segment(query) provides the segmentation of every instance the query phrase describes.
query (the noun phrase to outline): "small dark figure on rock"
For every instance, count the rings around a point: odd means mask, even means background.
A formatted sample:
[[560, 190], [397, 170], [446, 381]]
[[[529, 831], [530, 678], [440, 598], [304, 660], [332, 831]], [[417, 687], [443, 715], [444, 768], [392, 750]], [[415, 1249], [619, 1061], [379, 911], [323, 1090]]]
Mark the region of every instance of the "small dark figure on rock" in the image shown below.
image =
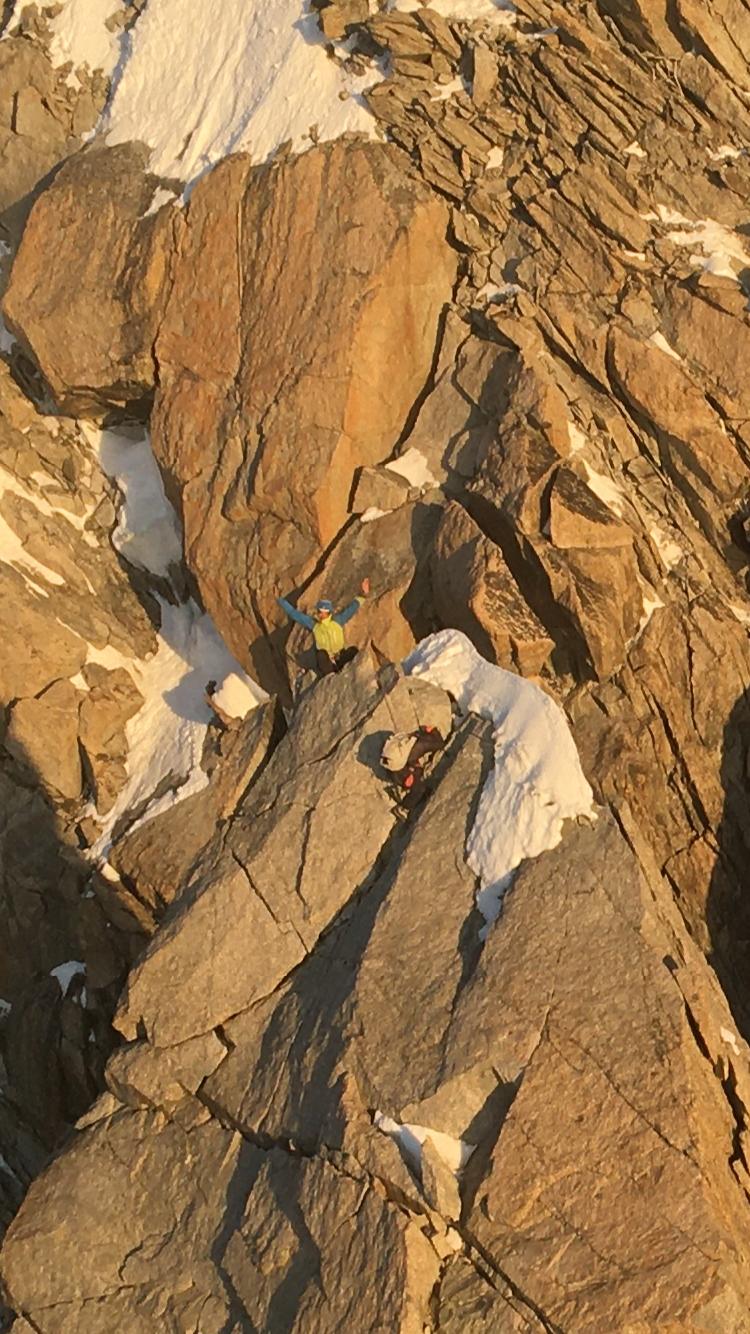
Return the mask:
[[417, 807], [427, 793], [426, 769], [430, 760], [443, 749], [445, 742], [440, 732], [434, 727], [423, 726], [411, 733], [394, 733], [384, 743], [381, 753], [381, 765], [391, 774], [397, 805], [405, 812], [409, 813]]
[[352, 646], [346, 646], [343, 628], [356, 614], [370, 590], [369, 578], [362, 580], [361, 594], [337, 612], [329, 599], [319, 599], [312, 615], [299, 610], [285, 598], [279, 598], [278, 602], [289, 618], [312, 632], [316, 651], [316, 666], [320, 677], [339, 671], [356, 656], [358, 649]]

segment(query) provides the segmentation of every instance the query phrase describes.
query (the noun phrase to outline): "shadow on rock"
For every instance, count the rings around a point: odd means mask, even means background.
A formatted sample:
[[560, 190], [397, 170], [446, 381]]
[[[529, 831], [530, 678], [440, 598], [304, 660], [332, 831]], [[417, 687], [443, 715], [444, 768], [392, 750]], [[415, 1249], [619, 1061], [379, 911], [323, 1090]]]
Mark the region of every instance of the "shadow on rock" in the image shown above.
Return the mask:
[[724, 729], [721, 766], [721, 780], [724, 793], [724, 807], [718, 831], [718, 854], [710, 885], [706, 908], [706, 918], [711, 944], [711, 962], [724, 990], [738, 1026], [744, 1037], [750, 1041], [750, 690], [746, 690], [734, 706]]

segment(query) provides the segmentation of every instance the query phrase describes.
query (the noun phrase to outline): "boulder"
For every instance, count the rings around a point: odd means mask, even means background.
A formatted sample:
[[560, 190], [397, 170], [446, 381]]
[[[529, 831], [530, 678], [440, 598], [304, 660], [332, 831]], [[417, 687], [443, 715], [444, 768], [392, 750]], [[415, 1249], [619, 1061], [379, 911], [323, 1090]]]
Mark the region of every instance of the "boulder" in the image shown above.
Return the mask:
[[384, 145], [340, 141], [270, 167], [252, 168], [246, 158], [229, 159], [203, 180], [192, 196], [181, 257], [156, 349], [160, 384], [153, 423], [154, 450], [181, 501], [187, 556], [205, 601], [234, 652], [245, 657], [250, 636], [257, 674], [266, 686], [279, 672], [259, 636], [276, 619], [275, 597], [302, 584], [345, 523], [354, 472], [389, 457], [430, 369], [441, 308], [450, 297], [456, 259], [445, 238], [448, 212], [402, 165], [397, 151]]
[[102, 415], [111, 405], [137, 405], [152, 394], [155, 377], [154, 344], [164, 308], [175, 241], [172, 209], [148, 212], [159, 181], [145, 171], [149, 151], [144, 145], [126, 144], [110, 147], [97, 142], [68, 160], [35, 204], [25, 228], [2, 308], [10, 329], [32, 351], [50, 389], [64, 411], [73, 414]]
[[361, 514], [368, 510], [375, 509], [386, 512], [397, 508], [408, 500], [410, 489], [408, 481], [397, 473], [383, 467], [363, 468], [358, 475], [351, 505], [352, 513]]

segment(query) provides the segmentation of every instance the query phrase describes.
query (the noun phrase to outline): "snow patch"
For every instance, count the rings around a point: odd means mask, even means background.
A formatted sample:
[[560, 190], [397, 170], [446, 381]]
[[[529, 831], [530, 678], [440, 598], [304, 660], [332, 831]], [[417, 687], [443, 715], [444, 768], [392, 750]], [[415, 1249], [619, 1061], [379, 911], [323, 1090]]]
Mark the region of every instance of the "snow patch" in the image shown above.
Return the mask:
[[625, 155], [636, 157], [638, 159], [644, 159], [648, 156], [640, 145], [637, 140], [633, 140], [629, 145], [625, 147], [623, 151]]
[[648, 530], [665, 568], [670, 571], [676, 567], [684, 557], [684, 553], [679, 544], [665, 534], [658, 524], [652, 524]]
[[162, 187], [158, 187], [155, 191], [148, 208], [142, 216], [147, 217], [157, 213], [165, 204], [176, 204], [180, 202], [180, 197], [172, 190]]
[[392, 512], [390, 509], [384, 510], [374, 506], [370, 506], [359, 515], [360, 523], [369, 523]]
[[[649, 588], [648, 592], [644, 590], [643, 595], [643, 612], [636, 634], [636, 639], [643, 632], [649, 623], [655, 611], [663, 607], [664, 603], [654, 591]], [[650, 592], [653, 596], [648, 596]]]
[[248, 151], [256, 162], [266, 161], [287, 140], [295, 152], [352, 131], [379, 138], [377, 123], [361, 95], [384, 76], [376, 64], [362, 74], [349, 74], [338, 60], [330, 58], [314, 12], [299, 0], [222, 0], [221, 4], [192, 4], [188, 21], [183, 0], [151, 0], [128, 36], [126, 55], [101, 125], [110, 144], [139, 140], [152, 147], [150, 169], [159, 175], [192, 183], [229, 152]]
[[159, 576], [167, 576], [170, 568], [182, 560], [182, 544], [180, 528], [173, 508], [166, 497], [162, 480], [151, 446], [148, 434], [141, 428], [131, 434], [84, 425], [84, 432], [97, 453], [103, 471], [117, 486], [123, 498], [117, 525], [111, 536], [112, 544], [119, 553], [134, 566]]
[[682, 358], [671, 345], [660, 331], [657, 330], [650, 336], [648, 341], [676, 361], [682, 362]]
[[433, 1129], [415, 1124], [401, 1124], [377, 1110], [373, 1118], [374, 1126], [394, 1140], [406, 1161], [417, 1173], [421, 1173], [422, 1146], [427, 1138], [432, 1141], [437, 1152], [447, 1167], [458, 1177], [474, 1151], [476, 1146]]
[[571, 455], [577, 454], [586, 447], [588, 443], [588, 439], [584, 432], [574, 423], [568, 420], [567, 424]]
[[220, 687], [216, 690], [211, 698], [212, 704], [224, 714], [235, 719], [242, 719], [268, 697], [244, 672], [231, 671], [226, 675]]
[[[205, 788], [209, 777], [200, 765], [207, 727], [215, 717], [205, 692], [209, 681], [225, 682], [233, 676], [238, 684], [228, 689], [231, 696], [242, 690], [245, 713], [268, 696], [249, 678], [225, 646], [209, 615], [200, 611], [193, 601], [174, 606], [160, 599], [161, 623], [158, 652], [147, 659], [120, 660], [133, 678], [145, 702], [126, 725], [127, 753], [127, 780], [112, 809], [108, 813], [91, 854], [97, 862], [108, 855], [115, 826], [132, 812], [140, 812], [130, 830]], [[102, 653], [92, 655], [92, 660], [101, 660]]]
[[624, 494], [620, 487], [608, 476], [595, 470], [587, 461], [583, 460], [583, 464], [586, 474], [586, 482], [589, 488], [606, 506], [614, 511], [618, 516], [622, 516], [625, 502]]
[[716, 161], [723, 161], [736, 159], [743, 155], [744, 150], [728, 145], [723, 145], [715, 150], [708, 150], [708, 155], [711, 160]]
[[503, 896], [521, 862], [556, 846], [561, 840], [564, 820], [581, 815], [594, 818], [592, 791], [583, 774], [577, 751], [562, 709], [536, 685], [484, 660], [465, 635], [455, 630], [444, 630], [423, 640], [404, 663], [406, 673], [421, 676], [450, 693], [463, 713], [474, 713], [494, 724], [494, 766], [486, 781], [466, 847], [467, 863], [481, 880], [476, 902], [488, 925], [498, 916]]
[[[513, 26], [517, 18], [515, 6], [507, 0], [430, 0], [430, 9], [447, 19], [465, 22], [487, 21], [499, 26]], [[421, 0], [391, 0], [387, 7], [388, 11], [411, 12], [419, 10], [422, 6]]]
[[658, 222], [678, 229], [667, 232], [667, 239], [673, 243], [702, 253], [691, 255], [691, 262], [695, 267], [712, 274], [737, 279], [739, 271], [750, 265], [750, 256], [737, 233], [713, 219], [692, 220], [663, 205], [656, 205], [656, 213], [651, 212], [641, 215], [645, 220]]
[[411, 447], [395, 459], [387, 463], [385, 467], [391, 471], [403, 477], [413, 486], [419, 488], [428, 488], [436, 486], [437, 482], [430, 470], [427, 460], [422, 452], [415, 447]]
[[524, 289], [517, 284], [509, 282], [500, 284], [485, 283], [481, 288], [477, 290], [476, 297], [478, 301], [482, 301], [488, 304], [500, 303], [506, 300], [510, 297], [519, 293]]
[[0, 1020], [7, 1018], [12, 1010], [12, 1003], [1, 997], [0, 998]]
[[82, 961], [70, 960], [51, 969], [49, 975], [57, 980], [63, 997], [67, 996], [69, 989], [74, 978], [86, 974], [86, 965]]
[[71, 61], [73, 68], [66, 81], [75, 88], [81, 86], [75, 71], [82, 66], [87, 66], [90, 71], [101, 70], [109, 77], [116, 66], [120, 51], [121, 30], [110, 30], [105, 22], [122, 11], [122, 0], [63, 0], [60, 10], [49, 22], [52, 36], [49, 51], [52, 64], [57, 67]]

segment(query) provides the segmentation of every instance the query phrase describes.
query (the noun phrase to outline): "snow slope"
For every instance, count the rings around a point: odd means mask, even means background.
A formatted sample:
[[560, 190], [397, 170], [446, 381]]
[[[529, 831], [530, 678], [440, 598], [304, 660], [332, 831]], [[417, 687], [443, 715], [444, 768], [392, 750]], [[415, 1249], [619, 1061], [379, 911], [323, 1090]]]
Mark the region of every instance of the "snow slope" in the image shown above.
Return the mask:
[[376, 123], [360, 94], [383, 77], [375, 64], [362, 76], [346, 73], [339, 61], [331, 58], [309, 5], [301, 0], [223, 0], [218, 4], [192, 3], [187, 22], [185, 0], [151, 0], [127, 38], [122, 67], [115, 77], [111, 98], [102, 126], [110, 144], [140, 139], [152, 147], [151, 167], [157, 174], [191, 183], [230, 152], [245, 150], [261, 163], [289, 139], [296, 150], [310, 146], [314, 137], [330, 141], [351, 130], [375, 136]]
[[532, 683], [484, 660], [464, 634], [446, 629], [423, 640], [404, 663], [406, 672], [423, 677], [449, 693], [464, 713], [474, 713], [494, 724], [494, 765], [483, 788], [474, 824], [467, 840], [467, 862], [481, 880], [476, 902], [488, 924], [498, 916], [503, 895], [521, 862], [556, 846], [561, 839], [564, 820], [581, 815], [593, 818], [593, 795], [581, 768], [577, 750], [563, 712], [549, 696]]

